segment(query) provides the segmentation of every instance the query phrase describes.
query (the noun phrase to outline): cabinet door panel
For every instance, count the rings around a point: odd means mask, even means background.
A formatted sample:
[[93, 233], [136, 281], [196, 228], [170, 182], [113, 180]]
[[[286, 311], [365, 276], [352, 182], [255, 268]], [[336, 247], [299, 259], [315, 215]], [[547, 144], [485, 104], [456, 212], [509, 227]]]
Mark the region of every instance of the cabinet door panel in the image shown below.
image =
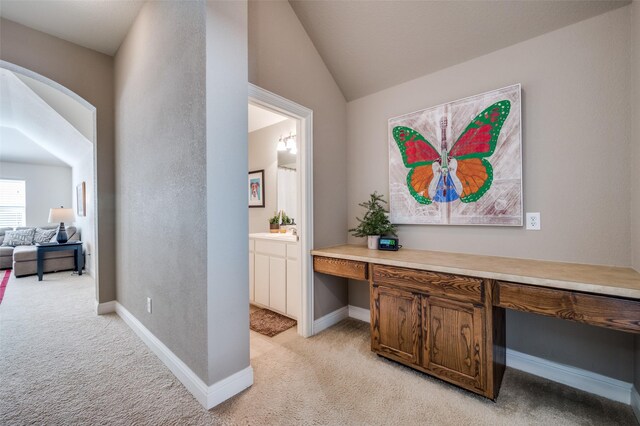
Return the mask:
[[255, 296], [255, 302], [265, 306], [269, 306], [269, 256], [255, 253], [255, 265], [254, 276], [255, 290], [254, 288]]
[[286, 314], [286, 262], [284, 258], [270, 257], [269, 262], [269, 307]]
[[371, 326], [372, 330], [372, 350], [386, 354], [413, 364], [419, 364], [420, 318], [420, 296], [409, 292], [380, 286], [373, 286], [373, 322]]
[[300, 277], [299, 262], [296, 260], [287, 259], [286, 285], [287, 289], [287, 296], [286, 311], [287, 315], [291, 316], [297, 319], [299, 317], [300, 303], [300, 294], [301, 288]]
[[249, 293], [250, 291], [249, 297], [251, 302], [255, 302], [255, 282], [254, 278], [255, 264], [255, 256], [253, 252], [249, 252]]
[[459, 302], [432, 297], [423, 297], [423, 333], [425, 337], [423, 348], [423, 367], [437, 375], [448, 380], [479, 389], [483, 389], [484, 381], [484, 350], [483, 309], [472, 304]]

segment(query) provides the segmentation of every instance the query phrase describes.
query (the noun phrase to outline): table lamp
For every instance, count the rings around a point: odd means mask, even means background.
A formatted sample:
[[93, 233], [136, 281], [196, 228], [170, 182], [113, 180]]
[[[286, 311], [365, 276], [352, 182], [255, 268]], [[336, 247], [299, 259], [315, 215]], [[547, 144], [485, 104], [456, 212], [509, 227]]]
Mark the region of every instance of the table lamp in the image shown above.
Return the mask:
[[59, 208], [51, 208], [50, 210], [48, 222], [51, 223], [59, 223], [56, 239], [59, 244], [67, 243], [68, 239], [65, 227], [64, 222], [68, 222], [69, 223], [74, 221], [75, 217], [73, 209], [69, 208], [63, 208], [62, 206]]

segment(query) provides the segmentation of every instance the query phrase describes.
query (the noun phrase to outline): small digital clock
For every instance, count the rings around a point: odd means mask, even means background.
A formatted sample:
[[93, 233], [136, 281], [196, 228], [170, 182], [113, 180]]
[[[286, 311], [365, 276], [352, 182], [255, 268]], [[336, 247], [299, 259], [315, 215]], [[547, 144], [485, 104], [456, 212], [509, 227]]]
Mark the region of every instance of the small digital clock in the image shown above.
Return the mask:
[[378, 245], [378, 249], [381, 250], [396, 251], [400, 249], [403, 246], [399, 245], [399, 239], [396, 237], [380, 237]]

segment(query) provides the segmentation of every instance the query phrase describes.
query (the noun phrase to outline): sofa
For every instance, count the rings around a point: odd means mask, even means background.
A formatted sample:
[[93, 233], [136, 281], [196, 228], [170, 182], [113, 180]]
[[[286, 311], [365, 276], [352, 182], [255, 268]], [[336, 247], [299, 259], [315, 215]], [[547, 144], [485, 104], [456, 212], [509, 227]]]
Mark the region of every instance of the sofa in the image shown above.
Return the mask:
[[[0, 269], [8, 269], [12, 268], [15, 276], [18, 277], [37, 274], [36, 248], [35, 244], [29, 245], [22, 245], [14, 247], [10, 246], [2, 246], [5, 236], [6, 231], [10, 231], [14, 228], [0, 228]], [[74, 250], [64, 250], [62, 251], [45, 252], [44, 257], [43, 268], [44, 272], [54, 272], [75, 269], [74, 254]], [[80, 241], [80, 234], [75, 226], [67, 226], [66, 229], [69, 241]], [[57, 229], [57, 225], [51, 226], [41, 226], [40, 229]], [[16, 230], [34, 228], [36, 227], [17, 227]], [[51, 242], [56, 242], [56, 234], [51, 238]]]

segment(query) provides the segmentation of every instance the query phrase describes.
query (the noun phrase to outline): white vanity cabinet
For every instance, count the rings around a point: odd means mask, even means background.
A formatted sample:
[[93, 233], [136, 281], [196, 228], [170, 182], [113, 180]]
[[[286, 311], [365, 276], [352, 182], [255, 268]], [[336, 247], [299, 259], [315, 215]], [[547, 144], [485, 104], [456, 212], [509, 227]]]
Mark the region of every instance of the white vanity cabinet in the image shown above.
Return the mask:
[[250, 298], [250, 302], [255, 302], [255, 276], [254, 272], [255, 268], [255, 255], [254, 251], [255, 245], [255, 240], [250, 239], [249, 242], [249, 284]]
[[298, 256], [298, 243], [295, 236], [285, 235], [280, 236], [276, 235], [262, 237], [257, 234], [250, 234], [249, 249], [250, 247], [249, 260], [250, 264], [249, 269], [250, 277], [249, 281], [250, 297], [250, 302], [256, 305], [264, 307], [295, 319], [299, 316], [300, 300], [300, 276]]
[[286, 280], [287, 284], [286, 291], [286, 297], [287, 301], [286, 310], [287, 315], [293, 318], [298, 318], [300, 312], [301, 294], [301, 290], [300, 273], [298, 257], [298, 243], [288, 243], [287, 246], [286, 271]]

